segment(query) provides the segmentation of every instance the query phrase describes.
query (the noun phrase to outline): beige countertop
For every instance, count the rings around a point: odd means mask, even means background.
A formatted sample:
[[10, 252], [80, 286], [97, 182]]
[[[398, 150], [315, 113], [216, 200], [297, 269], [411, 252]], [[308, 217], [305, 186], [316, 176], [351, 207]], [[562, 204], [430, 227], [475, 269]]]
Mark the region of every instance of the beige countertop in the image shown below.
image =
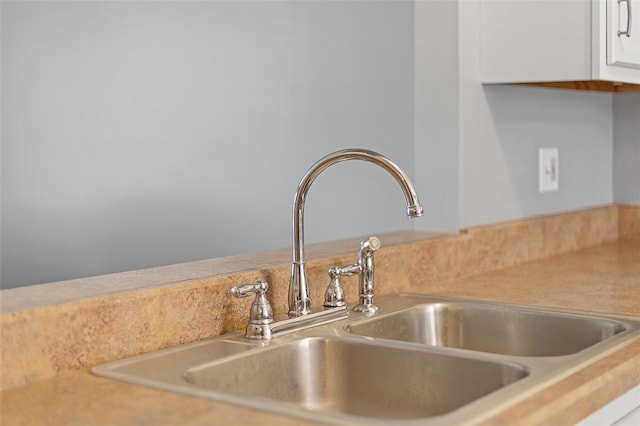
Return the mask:
[[[308, 424], [300, 420], [198, 398], [180, 395], [92, 376], [86, 368], [2, 391], [1, 419], [3, 424], [129, 425], [218, 424], [245, 424], [257, 421], [266, 425]], [[617, 240], [574, 252], [534, 261], [496, 271], [431, 283], [425, 289], [425, 293], [514, 303], [640, 316], [640, 240]], [[512, 424], [516, 421], [521, 424], [569, 424], [578, 421], [640, 383], [640, 341], [636, 341], [605, 356], [487, 420], [487, 424]]]

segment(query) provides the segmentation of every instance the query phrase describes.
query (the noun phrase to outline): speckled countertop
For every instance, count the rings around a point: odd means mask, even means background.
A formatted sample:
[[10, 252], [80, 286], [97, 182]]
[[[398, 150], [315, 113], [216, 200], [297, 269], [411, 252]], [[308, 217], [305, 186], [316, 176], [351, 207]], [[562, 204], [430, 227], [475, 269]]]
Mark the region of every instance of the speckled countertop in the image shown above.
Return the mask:
[[[428, 274], [427, 284], [417, 288], [409, 279], [398, 283], [399, 290], [521, 304], [640, 316], [640, 238], [623, 239], [607, 225], [602, 225], [602, 218], [618, 216], [598, 210], [594, 224], [583, 218], [550, 218], [563, 223], [576, 223], [576, 242], [584, 240], [580, 233], [587, 229], [590, 235], [601, 234], [600, 240], [589, 239], [584, 248], [572, 243], [561, 249], [566, 254], [543, 254], [536, 261], [530, 240], [524, 247], [519, 241], [529, 228], [536, 234], [550, 226], [546, 218], [543, 224], [516, 222], [491, 230], [491, 237], [480, 237], [487, 229], [473, 229], [458, 236], [440, 238], [423, 235], [404, 239], [404, 243], [389, 247], [386, 255], [381, 252], [380, 262], [394, 269], [410, 264], [427, 262], [437, 266], [434, 271], [409, 269], [409, 274]], [[13, 304], [7, 302], [9, 291], [3, 294], [2, 374], [4, 386], [1, 394], [0, 423], [15, 425], [49, 424], [54, 425], [154, 425], [245, 424], [256, 421], [266, 425], [289, 425], [312, 424], [302, 420], [95, 377], [89, 373], [89, 367], [106, 360], [122, 358], [125, 352], [141, 352], [158, 349], [131, 343], [112, 349], [111, 358], [90, 358], [91, 354], [74, 354], [70, 347], [58, 352], [53, 350], [61, 344], [53, 335], [38, 331], [48, 318], [57, 318], [51, 329], [80, 321], [84, 302], [92, 312], [108, 305], [105, 296], [96, 300], [85, 297], [65, 300], [66, 296], [47, 295], [30, 304], [40, 305], [32, 312], [23, 310], [27, 299], [14, 298]], [[572, 424], [640, 384], [640, 341], [635, 341], [603, 357], [488, 419], [486, 424]], [[473, 251], [482, 250], [481, 262], [497, 253], [507, 258], [519, 252], [523, 257], [516, 261], [492, 260], [490, 264], [501, 269], [487, 272], [452, 259], [450, 253], [470, 250], [469, 259], [474, 257]], [[210, 296], [217, 284], [201, 279], [195, 284], [175, 283], [153, 288], [152, 297], [169, 292], [174, 297], [183, 293], [193, 296], [192, 285], [199, 290], [198, 297]], [[78, 338], [78, 345], [86, 345], [90, 341], [101, 347], [100, 356], [111, 346], [121, 344], [122, 336], [106, 345], [94, 331]], [[125, 306], [132, 294], [149, 297], [146, 290], [119, 289], [113, 297], [115, 306]], [[51, 342], [30, 348], [18, 338], [27, 330], [32, 338], [41, 338]], [[215, 331], [213, 335], [239, 328], [244, 318], [225, 318], [226, 329]], [[351, 259], [352, 253], [345, 256], [332, 255], [319, 264], [319, 269], [326, 270], [326, 265]], [[246, 271], [222, 278], [224, 289], [246, 275]], [[279, 281], [286, 268], [270, 271], [270, 278]], [[282, 309], [283, 294], [274, 294], [276, 311]], [[172, 346], [183, 341], [157, 341], [155, 346]], [[455, 270], [470, 269], [472, 273], [458, 274], [446, 273], [452, 266]], [[230, 314], [224, 302], [215, 319]], [[52, 361], [45, 367], [31, 365], [40, 358]], [[378, 278], [383, 282], [393, 276], [384, 269]], [[181, 303], [193, 308], [193, 301], [181, 296]], [[210, 337], [197, 335], [180, 338], [186, 340]], [[488, 253], [487, 248], [498, 244], [499, 250]], [[73, 358], [74, 362], [61, 363], [61, 357]], [[135, 339], [146, 339], [134, 329]], [[153, 331], [154, 324], [145, 324], [145, 329]], [[173, 305], [160, 305], [169, 312]], [[42, 316], [36, 322], [29, 321], [34, 316]], [[21, 346], [24, 354], [23, 361], [19, 360]], [[12, 374], [15, 369], [25, 369], [19, 374]], [[519, 238], [507, 238], [516, 231]], [[70, 332], [64, 340], [73, 340]], [[22, 383], [15, 379], [27, 377]], [[246, 305], [239, 309], [246, 313]]]

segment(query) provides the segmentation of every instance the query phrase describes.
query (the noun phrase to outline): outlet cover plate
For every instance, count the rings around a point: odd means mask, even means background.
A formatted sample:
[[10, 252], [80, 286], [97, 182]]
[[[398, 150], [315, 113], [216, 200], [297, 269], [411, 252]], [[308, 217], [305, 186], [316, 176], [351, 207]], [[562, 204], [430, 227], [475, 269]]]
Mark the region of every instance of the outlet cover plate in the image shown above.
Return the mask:
[[554, 147], [555, 148], [539, 148], [539, 192], [543, 193], [548, 192], [554, 192], [559, 190], [559, 149]]

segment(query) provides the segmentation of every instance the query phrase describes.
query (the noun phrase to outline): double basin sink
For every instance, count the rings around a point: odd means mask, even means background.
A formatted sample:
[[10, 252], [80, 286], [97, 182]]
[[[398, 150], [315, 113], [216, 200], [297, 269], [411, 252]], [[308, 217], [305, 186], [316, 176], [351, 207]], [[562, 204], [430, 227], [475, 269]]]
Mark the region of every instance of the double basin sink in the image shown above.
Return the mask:
[[128, 382], [331, 424], [366, 424], [431, 425], [475, 422], [524, 398], [528, 395], [629, 342], [640, 338], [640, 318], [537, 308], [413, 294], [397, 294], [376, 298], [381, 310], [373, 316], [351, 313], [349, 318], [276, 337], [268, 342], [245, 339], [242, 333], [233, 333], [213, 339], [94, 367], [95, 374]]

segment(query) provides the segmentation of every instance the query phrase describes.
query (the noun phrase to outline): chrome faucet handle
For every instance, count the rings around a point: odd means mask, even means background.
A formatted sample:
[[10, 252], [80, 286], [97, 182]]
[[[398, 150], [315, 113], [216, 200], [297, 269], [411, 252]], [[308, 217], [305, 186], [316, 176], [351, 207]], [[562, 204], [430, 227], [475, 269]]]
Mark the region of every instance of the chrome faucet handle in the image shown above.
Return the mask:
[[343, 267], [332, 266], [328, 269], [328, 273], [331, 279], [330, 283], [326, 289], [324, 307], [329, 308], [346, 306], [344, 290], [339, 281], [339, 276], [352, 276], [360, 273], [361, 269], [360, 264], [351, 264]]
[[268, 282], [258, 279], [254, 283], [246, 284], [241, 284], [233, 287], [231, 291], [234, 297], [239, 298], [243, 298], [255, 294], [255, 299], [251, 307], [249, 322], [246, 329], [245, 336], [246, 338], [267, 340], [272, 338], [272, 333], [271, 325], [274, 321], [272, 308], [266, 296], [266, 292], [268, 288]]

